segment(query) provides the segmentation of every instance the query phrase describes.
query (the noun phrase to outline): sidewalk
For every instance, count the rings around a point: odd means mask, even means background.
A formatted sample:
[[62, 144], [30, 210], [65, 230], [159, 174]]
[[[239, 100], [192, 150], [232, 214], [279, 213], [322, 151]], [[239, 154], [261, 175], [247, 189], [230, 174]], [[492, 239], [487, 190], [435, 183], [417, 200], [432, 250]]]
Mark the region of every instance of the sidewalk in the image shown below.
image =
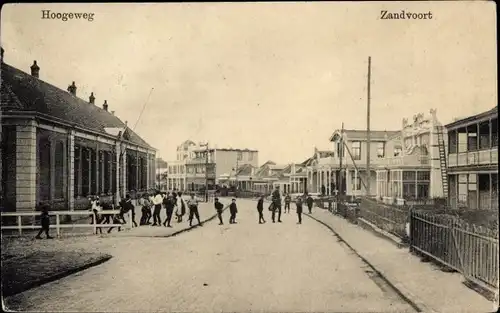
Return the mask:
[[479, 294], [463, 285], [464, 279], [460, 273], [448, 273], [442, 272], [427, 263], [421, 262], [419, 258], [409, 253], [408, 249], [402, 249], [387, 241], [378, 237], [356, 225], [350, 223], [344, 219], [325, 210], [317, 209], [311, 214], [305, 214], [330, 228], [352, 249], [362, 258], [373, 267], [400, 292], [424, 312], [497, 312], [497, 307]]

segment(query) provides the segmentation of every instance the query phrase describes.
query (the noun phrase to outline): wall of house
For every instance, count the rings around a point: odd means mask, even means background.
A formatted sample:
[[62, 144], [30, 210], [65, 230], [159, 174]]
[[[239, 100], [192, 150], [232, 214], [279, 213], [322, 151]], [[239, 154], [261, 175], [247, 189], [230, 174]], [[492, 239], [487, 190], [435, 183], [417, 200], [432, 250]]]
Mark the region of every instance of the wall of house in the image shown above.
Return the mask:
[[224, 174], [228, 174], [235, 175], [233, 170], [236, 166], [240, 166], [245, 164], [249, 164], [255, 167], [258, 167], [258, 152], [247, 152], [245, 151], [241, 152], [241, 160], [238, 160], [238, 151], [216, 150], [215, 156], [216, 168], [216, 177], [219, 177]]

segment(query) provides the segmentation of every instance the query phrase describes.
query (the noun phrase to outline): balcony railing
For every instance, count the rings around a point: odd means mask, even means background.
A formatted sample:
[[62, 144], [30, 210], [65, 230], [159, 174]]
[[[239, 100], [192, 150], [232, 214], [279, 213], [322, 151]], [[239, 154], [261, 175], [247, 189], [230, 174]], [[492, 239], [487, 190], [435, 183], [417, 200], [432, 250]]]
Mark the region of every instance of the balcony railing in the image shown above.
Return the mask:
[[451, 167], [461, 166], [488, 165], [494, 165], [498, 164], [498, 148], [483, 150], [475, 151], [471, 151], [449, 154], [448, 157], [448, 166]]
[[416, 166], [429, 165], [429, 161], [430, 161], [428, 156], [422, 156], [407, 155], [403, 156], [393, 157], [378, 159], [377, 165], [386, 166], [390, 167], [395, 166]]
[[[186, 163], [187, 165], [194, 164], [204, 164], [208, 161], [205, 158], [199, 158], [195, 159], [187, 160]], [[208, 162], [209, 164], [213, 164], [213, 161], [211, 157], [210, 159], [209, 157]]]

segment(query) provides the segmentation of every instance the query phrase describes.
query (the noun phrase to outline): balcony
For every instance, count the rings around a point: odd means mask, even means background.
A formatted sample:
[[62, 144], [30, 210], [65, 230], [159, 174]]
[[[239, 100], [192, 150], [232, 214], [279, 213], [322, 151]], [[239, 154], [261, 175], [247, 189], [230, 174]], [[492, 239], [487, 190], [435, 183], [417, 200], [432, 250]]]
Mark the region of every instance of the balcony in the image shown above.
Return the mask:
[[[204, 164], [208, 161], [204, 158], [194, 158], [196, 159], [187, 160], [186, 163], [188, 165]], [[209, 157], [208, 162], [209, 164], [213, 164], [214, 163], [211, 157], [210, 159]]]
[[487, 165], [498, 165], [498, 147], [494, 147], [496, 148], [483, 150], [462, 152], [458, 153], [453, 153], [448, 155], [448, 167], [472, 166]]
[[385, 158], [378, 159], [376, 164], [383, 167], [397, 167], [404, 166], [415, 167], [430, 166], [430, 161], [429, 156], [409, 155], [404, 155], [406, 156], [401, 156]]

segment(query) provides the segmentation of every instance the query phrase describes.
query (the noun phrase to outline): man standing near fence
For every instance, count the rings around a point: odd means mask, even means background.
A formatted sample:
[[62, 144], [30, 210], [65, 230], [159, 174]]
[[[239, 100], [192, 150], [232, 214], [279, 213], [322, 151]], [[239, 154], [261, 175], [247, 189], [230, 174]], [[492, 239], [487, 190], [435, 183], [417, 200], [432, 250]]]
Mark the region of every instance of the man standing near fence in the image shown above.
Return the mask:
[[151, 226], [161, 226], [161, 220], [160, 216], [162, 205], [163, 198], [160, 192], [158, 191], [156, 191], [153, 200], [154, 209], [153, 214], [153, 225]]
[[41, 239], [41, 235], [44, 231], [47, 239], [52, 239], [54, 238], [49, 235], [50, 223], [50, 219], [49, 212], [50, 208], [49, 206], [45, 204], [39, 203], [39, 205], [41, 212], [40, 218], [41, 220], [41, 228], [39, 232], [35, 238], [37, 239]]

